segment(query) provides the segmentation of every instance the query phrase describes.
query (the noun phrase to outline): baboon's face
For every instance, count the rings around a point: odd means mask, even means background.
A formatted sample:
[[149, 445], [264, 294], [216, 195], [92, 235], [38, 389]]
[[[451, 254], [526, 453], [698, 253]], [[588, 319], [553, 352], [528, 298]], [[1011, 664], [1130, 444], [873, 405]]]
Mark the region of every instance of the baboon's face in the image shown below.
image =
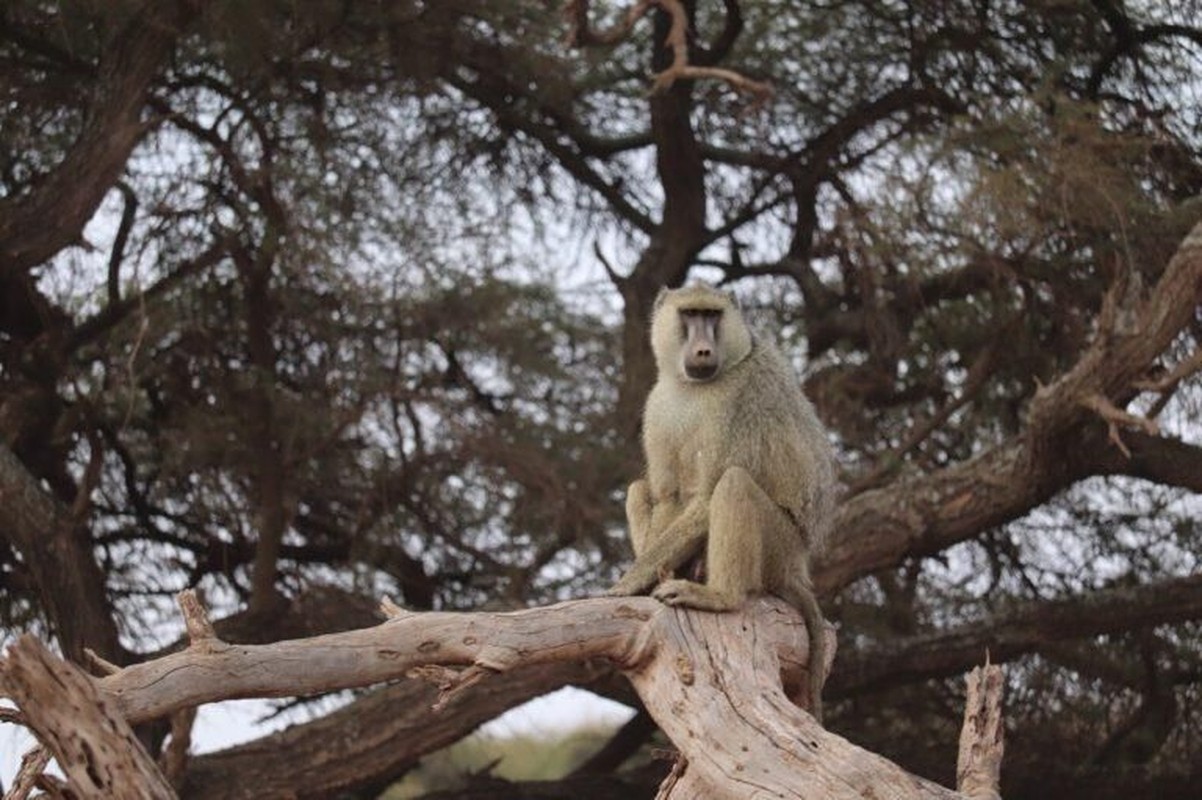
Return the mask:
[[679, 289], [662, 291], [657, 298], [652, 319], [651, 341], [659, 376], [691, 384], [715, 383], [722, 380], [723, 375], [749, 354], [752, 348], [751, 335], [733, 298], [726, 293], [704, 285], [695, 285]]
[[723, 311], [719, 309], [709, 308], [689, 308], [681, 307], [679, 311], [680, 328], [683, 345], [682, 352], [682, 364], [684, 375], [691, 381], [704, 382], [712, 379], [719, 374], [722, 366], [722, 349], [720, 340]]

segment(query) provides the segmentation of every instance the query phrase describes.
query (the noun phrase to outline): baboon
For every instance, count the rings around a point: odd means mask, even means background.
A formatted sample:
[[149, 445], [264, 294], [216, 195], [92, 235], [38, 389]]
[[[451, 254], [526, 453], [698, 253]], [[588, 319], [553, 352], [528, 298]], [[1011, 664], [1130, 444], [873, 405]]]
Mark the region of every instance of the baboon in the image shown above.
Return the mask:
[[[636, 561], [609, 593], [621, 596], [647, 592], [665, 603], [716, 611], [739, 607], [750, 593], [767, 592], [780, 597], [802, 612], [811, 642], [810, 698], [813, 715], [821, 720], [822, 672], [826, 655], [823, 622], [810, 580], [809, 556], [822, 546], [830, 526], [834, 496], [834, 458], [825, 432], [790, 366], [772, 344], [753, 336], [732, 296], [704, 284], [662, 291], [655, 302], [650, 335], [659, 375], [645, 405], [643, 431], [647, 475], [630, 485], [625, 506]], [[664, 580], [701, 554], [703, 543], [705, 583], [677, 578]]]

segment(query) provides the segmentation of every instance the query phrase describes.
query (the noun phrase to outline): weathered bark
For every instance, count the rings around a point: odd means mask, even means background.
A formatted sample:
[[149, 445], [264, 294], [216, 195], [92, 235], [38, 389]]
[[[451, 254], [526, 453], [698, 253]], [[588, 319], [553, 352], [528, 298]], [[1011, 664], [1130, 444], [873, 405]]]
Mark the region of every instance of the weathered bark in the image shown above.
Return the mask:
[[1001, 670], [997, 665], [988, 664], [983, 668], [974, 668], [967, 678], [966, 704], [957, 760], [957, 785], [960, 792], [980, 800], [1001, 800], [999, 790], [1001, 762], [1004, 751], [1004, 731], [1002, 723], [1002, 703], [1003, 681]]
[[861, 798], [868, 796], [951, 798], [961, 795], [919, 778], [827, 731], [788, 700], [779, 684], [782, 635], [780, 605], [759, 604], [760, 613], [708, 614], [689, 611], [660, 616], [662, 622], [653, 639], [655, 665], [629, 674], [651, 715], [678, 748], [683, 763], [661, 787], [660, 798], [754, 798]]
[[11, 647], [0, 665], [0, 687], [23, 710], [25, 719], [40, 740], [50, 751], [68, 778], [75, 795], [84, 800], [167, 800], [176, 796], [151, 758], [143, 749], [111, 697], [98, 690], [97, 684], [80, 670], [53, 654], [34, 638], [26, 635]]
[[[431, 665], [465, 667], [455, 688], [516, 667], [600, 658], [628, 662], [651, 611], [661, 606], [654, 600], [639, 598], [640, 611], [621, 610], [615, 601], [604, 599], [574, 601], [543, 608], [503, 613], [461, 613], [455, 612], [403, 613], [376, 627], [261, 645], [231, 645], [214, 638], [193, 643], [187, 650], [128, 667], [99, 681], [117, 700], [123, 712], [134, 723], [155, 718], [181, 708], [224, 699], [305, 695], [365, 686], [406, 677], [411, 670]], [[802, 641], [801, 656], [792, 663], [803, 663], [806, 650]]]
[[[959, 798], [986, 794], [960, 794], [919, 778], [829, 732], [787, 698], [784, 685], [801, 685], [810, 648], [797, 612], [774, 600], [757, 600], [735, 613], [719, 614], [669, 608], [649, 598], [612, 598], [576, 601], [511, 613], [406, 613], [386, 602], [385, 610], [393, 619], [374, 628], [259, 646], [234, 646], [220, 641], [186, 594], [183, 603], [193, 643], [184, 651], [123, 669], [96, 682], [103, 696], [133, 722], [207, 702], [238, 697], [301, 695], [417, 675], [440, 682], [436, 707], [447, 708], [465, 688], [527, 665], [577, 663], [599, 658], [615, 663], [628, 675], [652, 717], [679, 748], [682, 760], [661, 789], [661, 797], [862, 797], [871, 792], [901, 798]], [[255, 797], [308, 796], [308, 788], [294, 783], [278, 793], [259, 784]], [[27, 714], [38, 714], [38, 696], [26, 694], [17, 702]], [[379, 746], [387, 747], [395, 731], [380, 732]], [[16, 668], [11, 658], [0, 665], [4, 675]], [[327, 758], [337, 757], [337, 747], [326, 741]]]

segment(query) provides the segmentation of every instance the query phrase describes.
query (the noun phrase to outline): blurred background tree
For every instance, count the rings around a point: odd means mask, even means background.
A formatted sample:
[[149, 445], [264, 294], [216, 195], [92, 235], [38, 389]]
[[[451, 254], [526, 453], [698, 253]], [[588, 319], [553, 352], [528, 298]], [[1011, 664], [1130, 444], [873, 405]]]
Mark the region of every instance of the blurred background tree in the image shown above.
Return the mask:
[[[840, 624], [840, 653], [828, 689], [828, 726], [912, 770], [949, 783], [960, 711], [958, 674], [990, 652], [1011, 663], [1004, 791], [1018, 797], [1192, 797], [1202, 773], [1202, 539], [1198, 281], [1156, 294], [1170, 257], [1202, 212], [1202, 10], [1197, 2], [944, 0], [940, 2], [687, 0], [657, 4], [628, 36], [607, 47], [564, 47], [581, 14], [600, 30], [634, 4], [538, 1], [24, 2], [0, 8], [0, 498], [0, 625], [49, 635], [76, 661], [87, 647], [116, 664], [142, 659], [180, 635], [170, 596], [184, 587], [202, 588], [227, 640], [264, 641], [372, 624], [375, 599], [387, 593], [415, 609], [510, 608], [599, 593], [627, 557], [620, 499], [639, 468], [638, 413], [654, 372], [644, 329], [657, 290], [697, 276], [733, 286], [769, 335], [781, 337], [839, 447], [845, 493], [836, 548], [817, 570], [828, 614]], [[521, 701], [570, 683], [630, 700], [605, 671], [556, 669], [494, 681], [435, 721], [419, 688], [390, 686], [257, 745], [192, 760], [184, 796], [376, 797], [426, 755]], [[669, 5], [688, 15], [690, 64], [730, 68], [775, 90], [760, 106], [719, 80], [683, 80], [652, 94], [650, 76], [668, 66]], [[651, 795], [655, 768], [543, 787], [489, 780], [480, 797]], [[1146, 300], [1167, 320], [1144, 364], [1090, 361], [1100, 342], [1118, 341]], [[613, 769], [653, 735], [640, 715], [589, 770]], [[1047, 389], [1091, 368], [1105, 402], [1084, 408]], [[1158, 425], [1118, 426], [1122, 408]], [[383, 715], [372, 738], [360, 733], [373, 708]]]

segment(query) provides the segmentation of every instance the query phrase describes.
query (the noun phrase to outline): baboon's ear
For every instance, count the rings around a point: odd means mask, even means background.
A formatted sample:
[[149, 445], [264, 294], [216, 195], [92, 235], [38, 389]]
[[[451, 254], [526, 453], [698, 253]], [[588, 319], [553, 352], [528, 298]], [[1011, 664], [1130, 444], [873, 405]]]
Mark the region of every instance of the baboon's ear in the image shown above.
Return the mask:
[[657, 294], [653, 306], [653, 311], [658, 310], [665, 302], [670, 290], [666, 287], [662, 287]]
[[742, 311], [740, 302], [733, 290], [725, 290], [724, 293], [726, 297], [730, 302], [735, 310], [741, 313]]

